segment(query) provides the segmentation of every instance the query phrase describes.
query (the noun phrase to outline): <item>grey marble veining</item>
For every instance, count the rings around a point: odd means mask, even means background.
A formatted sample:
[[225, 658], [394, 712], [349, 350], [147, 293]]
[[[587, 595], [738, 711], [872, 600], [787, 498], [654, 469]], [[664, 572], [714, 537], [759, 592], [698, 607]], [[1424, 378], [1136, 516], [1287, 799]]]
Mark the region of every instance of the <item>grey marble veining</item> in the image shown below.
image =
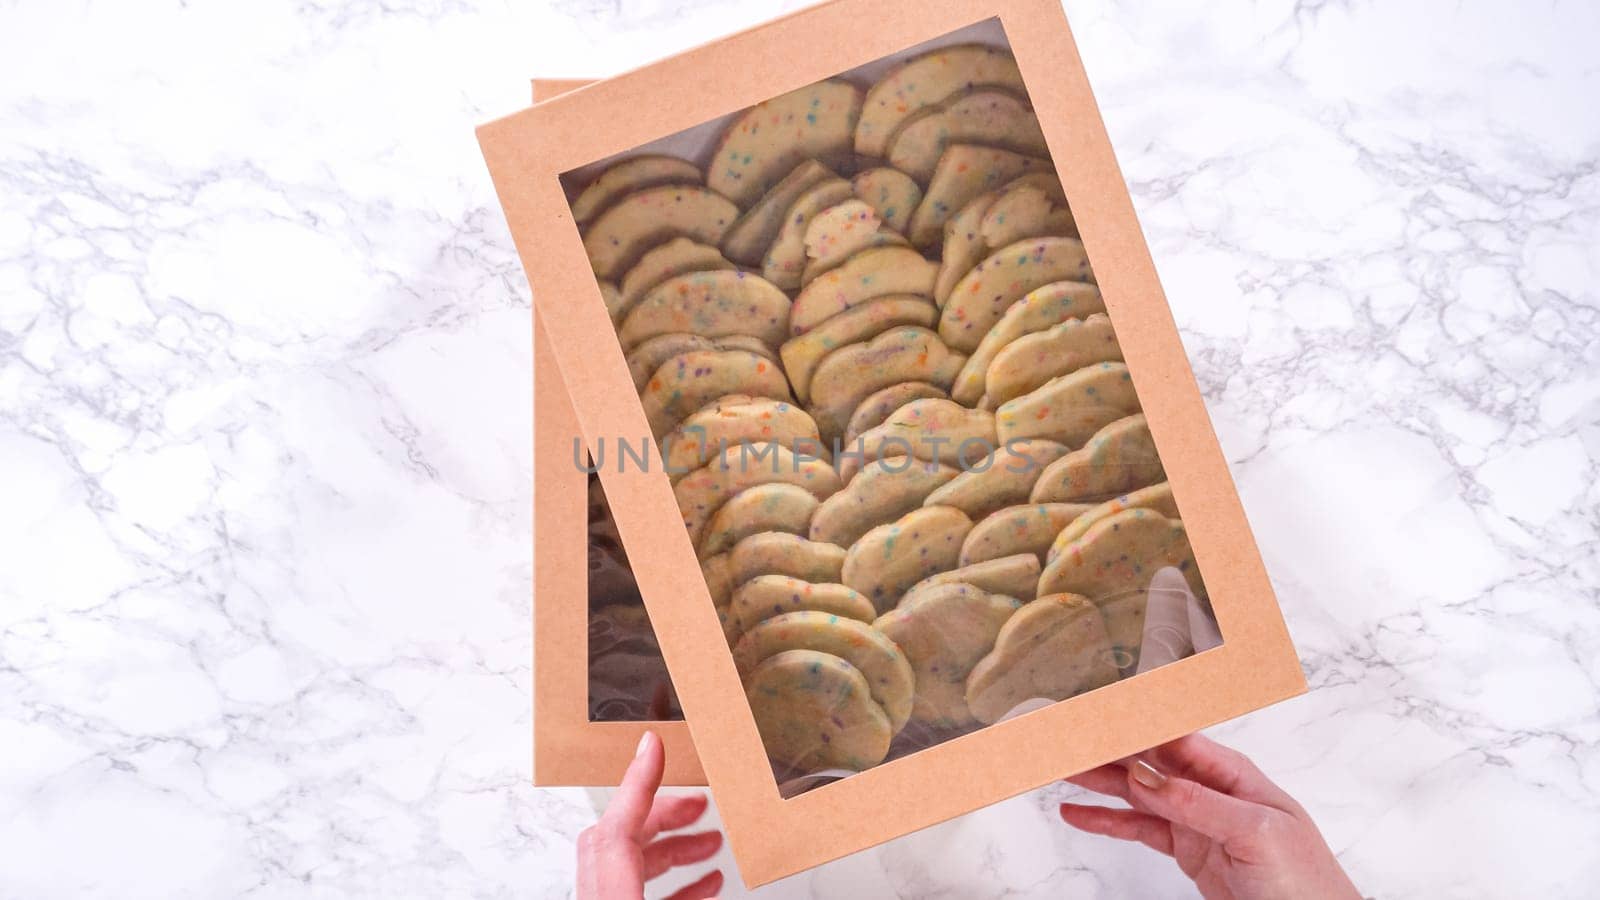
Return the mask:
[[[529, 75], [608, 75], [798, 7], [796, 3], [555, 0], [529, 6], [464, 2], [62, 3], [22, 0], [0, 6], [0, 849], [0, 896], [566, 896], [574, 841], [603, 796], [529, 787], [530, 396], [527, 292], [470, 129], [525, 104]], [[1314, 689], [1310, 695], [1219, 728], [1309, 806], [1363, 889], [1388, 897], [1586, 896], [1600, 876], [1600, 198], [1600, 10], [1585, 2], [1266, 2], [1126, 4], [1071, 0], [1067, 8], [1201, 387]], [[773, 885], [762, 896], [1185, 896], [1176, 868], [1146, 851], [1072, 833], [1055, 819], [1056, 785]]]

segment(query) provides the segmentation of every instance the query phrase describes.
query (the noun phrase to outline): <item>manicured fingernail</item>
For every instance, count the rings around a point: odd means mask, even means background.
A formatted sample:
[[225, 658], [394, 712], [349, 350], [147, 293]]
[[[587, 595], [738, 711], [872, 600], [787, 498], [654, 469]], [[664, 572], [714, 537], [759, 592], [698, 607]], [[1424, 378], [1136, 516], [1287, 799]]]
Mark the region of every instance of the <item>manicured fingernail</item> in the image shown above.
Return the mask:
[[650, 731], [646, 731], [641, 737], [636, 749], [636, 758], [643, 755], [646, 751], [655, 735]]
[[1142, 760], [1136, 760], [1130, 765], [1129, 770], [1134, 780], [1145, 787], [1153, 790], [1157, 790], [1164, 786], [1168, 781], [1167, 777], [1148, 763]]

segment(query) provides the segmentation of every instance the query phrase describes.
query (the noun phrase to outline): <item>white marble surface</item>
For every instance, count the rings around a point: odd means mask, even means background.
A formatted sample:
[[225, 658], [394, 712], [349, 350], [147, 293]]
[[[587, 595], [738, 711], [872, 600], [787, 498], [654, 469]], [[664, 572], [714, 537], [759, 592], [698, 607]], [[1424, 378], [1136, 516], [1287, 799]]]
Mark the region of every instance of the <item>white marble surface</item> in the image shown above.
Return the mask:
[[[589, 794], [529, 787], [529, 304], [470, 127], [524, 104], [529, 74], [607, 75], [797, 6], [772, 0], [560, 0], [540, 5], [451, 0], [188, 2], [9, 0], [0, 13], [0, 897], [564, 896], [576, 833], [594, 817]], [[1362, 2], [1343, 0], [1133, 4], [1069, 0], [1069, 12], [1194, 364], [1314, 688], [1311, 695], [1219, 729], [1307, 803], [1363, 888], [1388, 897], [1593, 896], [1600, 870], [1600, 164], [1600, 11], [1586, 0]], [[1146, 851], [1072, 833], [1055, 820], [1056, 786], [780, 883], [762, 896], [1183, 896], [1174, 867]]]

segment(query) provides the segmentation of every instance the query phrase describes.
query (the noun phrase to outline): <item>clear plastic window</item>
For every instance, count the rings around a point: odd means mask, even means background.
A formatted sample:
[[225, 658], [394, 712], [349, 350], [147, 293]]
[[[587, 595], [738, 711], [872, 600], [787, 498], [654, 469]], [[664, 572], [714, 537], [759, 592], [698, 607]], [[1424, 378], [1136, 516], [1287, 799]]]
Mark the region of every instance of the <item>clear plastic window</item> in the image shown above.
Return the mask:
[[596, 465], [666, 468], [719, 615], [732, 653], [777, 780], [786, 796], [1137, 674], [1221, 642], [1179, 510], [1157, 452], [1076, 222], [1001, 26], [994, 19], [562, 176], [652, 434], [611, 436], [593, 449]]

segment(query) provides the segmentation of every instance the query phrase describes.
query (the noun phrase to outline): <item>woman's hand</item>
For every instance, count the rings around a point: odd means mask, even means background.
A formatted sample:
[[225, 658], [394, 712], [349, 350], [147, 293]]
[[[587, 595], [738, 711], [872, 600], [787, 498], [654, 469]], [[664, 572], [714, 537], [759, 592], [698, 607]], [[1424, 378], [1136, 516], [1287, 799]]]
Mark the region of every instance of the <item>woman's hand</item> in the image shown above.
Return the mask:
[[1249, 900], [1272, 898], [1359, 898], [1360, 896], [1304, 808], [1266, 777], [1246, 756], [1201, 736], [1193, 734], [1121, 763], [1106, 765], [1067, 780], [1075, 785], [1125, 800], [1133, 809], [1117, 809], [1071, 803], [1061, 803], [1060, 814], [1066, 822], [1084, 831], [1142, 843], [1173, 858], [1206, 899]]
[[[673, 868], [701, 862], [715, 855], [722, 843], [721, 832], [711, 831], [657, 838], [658, 833], [684, 828], [699, 819], [708, 806], [705, 795], [655, 798], [664, 770], [664, 751], [660, 739], [650, 731], [642, 738], [635, 757], [623, 777], [619, 790], [598, 822], [581, 833], [578, 840], [577, 891], [578, 900], [634, 900], [643, 896], [643, 883]], [[714, 896], [723, 884], [722, 872], [715, 870], [671, 895], [667, 900], [699, 900]]]

